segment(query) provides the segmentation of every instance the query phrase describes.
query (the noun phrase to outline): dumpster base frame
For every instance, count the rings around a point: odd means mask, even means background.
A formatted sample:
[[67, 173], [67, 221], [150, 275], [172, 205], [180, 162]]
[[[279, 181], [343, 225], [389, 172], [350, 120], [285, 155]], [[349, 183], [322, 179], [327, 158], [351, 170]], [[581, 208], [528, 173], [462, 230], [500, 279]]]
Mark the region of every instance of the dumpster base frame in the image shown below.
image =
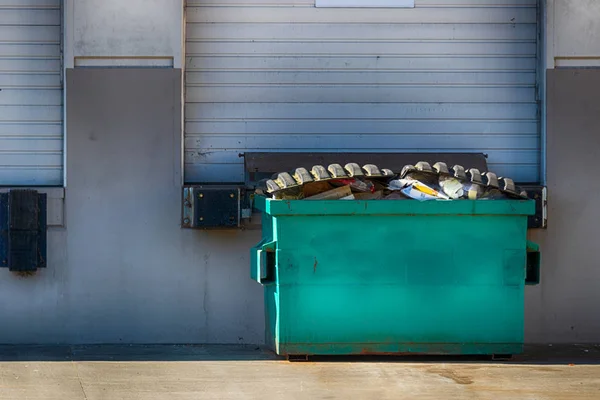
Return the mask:
[[487, 343], [471, 343], [467, 344], [457, 343], [347, 343], [333, 344], [297, 343], [293, 344], [287, 343], [279, 345], [276, 344], [274, 350], [278, 355], [294, 358], [312, 356], [345, 356], [356, 355], [379, 356], [407, 356], [432, 355], [463, 356], [467, 355], [476, 356], [486, 356], [522, 354], [524, 346], [522, 343], [493, 344]]

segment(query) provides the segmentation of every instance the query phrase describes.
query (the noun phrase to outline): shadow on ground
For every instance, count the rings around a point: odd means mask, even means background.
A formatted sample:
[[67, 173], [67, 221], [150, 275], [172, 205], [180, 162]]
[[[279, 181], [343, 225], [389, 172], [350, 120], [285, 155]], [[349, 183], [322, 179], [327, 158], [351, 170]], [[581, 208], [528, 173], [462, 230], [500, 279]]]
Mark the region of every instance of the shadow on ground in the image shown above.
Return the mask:
[[[76, 361], [109, 362], [148, 362], [155, 361], [166, 362], [235, 361], [284, 361], [285, 357], [279, 357], [269, 350], [256, 345], [90, 345], [70, 346], [0, 345], [0, 362], [69, 362]], [[390, 356], [315, 356], [309, 358], [309, 362], [331, 363], [342, 362], [441, 363], [482, 363], [542, 365], [600, 365], [600, 345], [528, 345], [524, 354], [515, 356], [510, 361], [497, 361], [485, 356], [438, 356], [414, 355]]]

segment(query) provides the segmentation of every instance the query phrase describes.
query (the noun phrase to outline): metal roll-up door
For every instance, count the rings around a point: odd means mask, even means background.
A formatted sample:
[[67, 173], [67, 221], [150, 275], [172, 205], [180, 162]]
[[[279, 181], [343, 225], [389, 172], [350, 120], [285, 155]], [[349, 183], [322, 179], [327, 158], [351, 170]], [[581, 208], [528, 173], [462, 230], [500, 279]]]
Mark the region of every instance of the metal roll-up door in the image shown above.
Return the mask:
[[314, 0], [259, 1], [255, 0], [187, 0], [185, 143], [185, 176], [187, 182], [239, 182], [244, 180], [243, 161], [238, 155], [246, 151], [485, 152], [491, 169], [502, 176], [509, 176], [520, 182], [538, 182], [540, 177], [540, 128], [536, 87], [538, 41], [538, 5], [536, 0], [451, 0], [445, 1], [417, 0], [414, 9], [372, 9], [314, 8]]
[[40, 186], [61, 185], [63, 180], [62, 74], [61, 59], [61, 0], [0, 0], [0, 186]]

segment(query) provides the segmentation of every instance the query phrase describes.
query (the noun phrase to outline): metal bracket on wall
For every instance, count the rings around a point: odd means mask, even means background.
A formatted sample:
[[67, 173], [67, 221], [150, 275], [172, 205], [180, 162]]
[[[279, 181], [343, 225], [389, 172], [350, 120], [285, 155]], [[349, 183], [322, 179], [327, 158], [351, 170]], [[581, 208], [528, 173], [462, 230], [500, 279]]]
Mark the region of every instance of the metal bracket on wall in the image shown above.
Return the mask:
[[529, 198], [535, 200], [536, 204], [536, 211], [535, 215], [529, 217], [528, 222], [528, 229], [543, 229], [547, 228], [547, 222], [548, 218], [547, 211], [547, 188], [543, 186], [535, 185], [521, 185], [521, 188], [527, 192]]
[[196, 186], [184, 186], [183, 190], [182, 219], [182, 227], [189, 229], [212, 229], [237, 228], [241, 227], [242, 219], [250, 217], [249, 197], [244, 187], [240, 186], [204, 185]]

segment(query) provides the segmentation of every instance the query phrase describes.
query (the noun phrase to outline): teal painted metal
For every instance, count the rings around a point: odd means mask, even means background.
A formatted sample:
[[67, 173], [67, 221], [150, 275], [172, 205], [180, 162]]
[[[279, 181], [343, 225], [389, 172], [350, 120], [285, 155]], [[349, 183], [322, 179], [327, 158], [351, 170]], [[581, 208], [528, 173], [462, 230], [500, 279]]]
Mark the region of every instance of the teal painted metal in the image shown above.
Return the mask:
[[251, 276], [265, 288], [266, 341], [280, 355], [315, 354], [345, 355], [350, 354], [514, 354], [522, 352], [524, 329], [524, 295], [527, 249], [527, 216], [534, 214], [534, 201], [490, 200], [443, 202], [391, 201], [281, 201], [256, 197], [256, 207], [262, 211], [263, 239], [252, 251]]

